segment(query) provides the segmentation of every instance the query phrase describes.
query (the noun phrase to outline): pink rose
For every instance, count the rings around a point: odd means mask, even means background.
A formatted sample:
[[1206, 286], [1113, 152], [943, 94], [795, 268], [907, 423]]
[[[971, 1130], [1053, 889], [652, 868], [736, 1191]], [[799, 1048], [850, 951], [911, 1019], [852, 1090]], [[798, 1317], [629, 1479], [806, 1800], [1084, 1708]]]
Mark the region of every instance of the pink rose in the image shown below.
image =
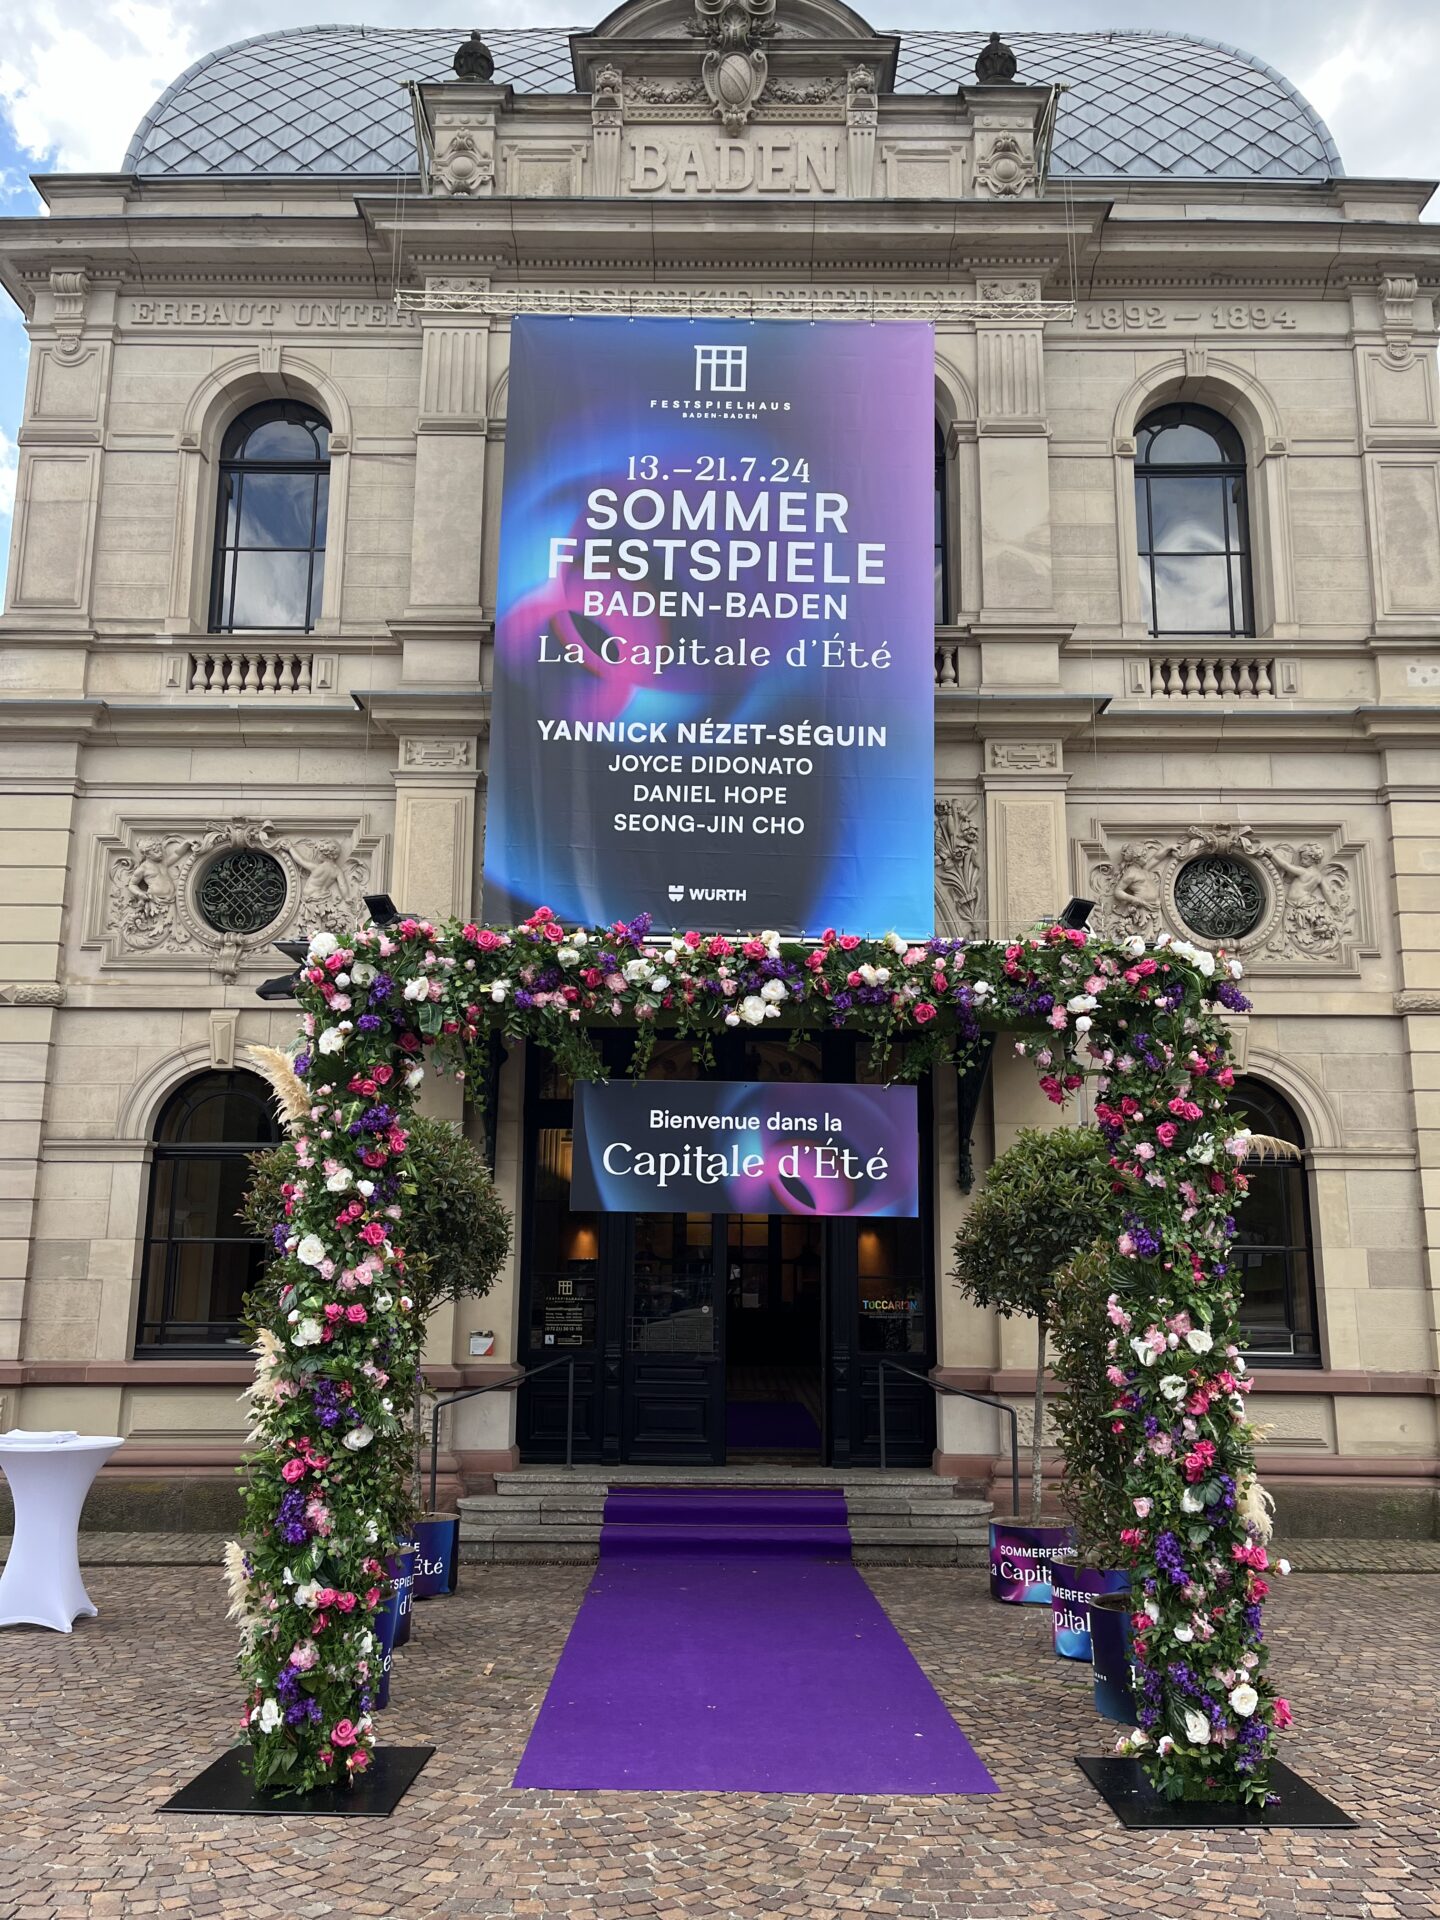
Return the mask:
[[344, 1748], [355, 1746], [357, 1738], [356, 1730], [349, 1719], [341, 1719], [333, 1728], [330, 1737], [332, 1746]]
[[1277, 1697], [1274, 1702], [1274, 1724], [1279, 1729], [1287, 1728], [1293, 1724], [1293, 1714], [1287, 1699]]
[[354, 1611], [357, 1604], [356, 1596], [351, 1592], [346, 1591], [338, 1594], [336, 1600], [336, 1604], [340, 1611], [347, 1614]]
[[860, 937], [852, 934], [839, 935], [838, 944], [841, 950], [847, 952], [855, 950], [861, 943]]
[[937, 1008], [929, 1002], [920, 1002], [914, 1008], [914, 1018], [918, 1024], [927, 1024], [937, 1016]]
[[372, 1221], [360, 1229], [360, 1237], [368, 1246], [379, 1247], [385, 1241], [385, 1229], [380, 1223]]
[[367, 1322], [368, 1317], [366, 1309], [361, 1305], [357, 1303], [349, 1306], [346, 1310], [346, 1320], [353, 1324], [363, 1324]]
[[286, 1461], [281, 1469], [282, 1478], [288, 1483], [293, 1485], [305, 1476], [306, 1468], [304, 1462], [299, 1459], [293, 1458]]
[[1156, 1136], [1162, 1146], [1169, 1148], [1173, 1146], [1178, 1134], [1178, 1128], [1174, 1123], [1166, 1121], [1159, 1124], [1156, 1129]]

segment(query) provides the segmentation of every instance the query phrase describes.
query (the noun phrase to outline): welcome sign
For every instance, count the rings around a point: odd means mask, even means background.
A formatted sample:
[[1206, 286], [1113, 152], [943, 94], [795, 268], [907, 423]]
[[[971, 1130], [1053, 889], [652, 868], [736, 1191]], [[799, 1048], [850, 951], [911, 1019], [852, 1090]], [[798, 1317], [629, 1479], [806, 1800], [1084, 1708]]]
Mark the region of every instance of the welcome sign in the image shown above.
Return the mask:
[[600, 925], [649, 913], [655, 927], [928, 933], [933, 929], [933, 333], [925, 323], [639, 320], [529, 316], [512, 323], [485, 858], [486, 918], [513, 923], [544, 901], [564, 920]]
[[619, 1212], [729, 1212], [826, 1216], [916, 1216], [919, 1211], [919, 1164], [916, 1090], [911, 1086], [873, 1087], [701, 1081], [658, 1085], [641, 1082], [581, 1083], [576, 1087], [571, 1207]]

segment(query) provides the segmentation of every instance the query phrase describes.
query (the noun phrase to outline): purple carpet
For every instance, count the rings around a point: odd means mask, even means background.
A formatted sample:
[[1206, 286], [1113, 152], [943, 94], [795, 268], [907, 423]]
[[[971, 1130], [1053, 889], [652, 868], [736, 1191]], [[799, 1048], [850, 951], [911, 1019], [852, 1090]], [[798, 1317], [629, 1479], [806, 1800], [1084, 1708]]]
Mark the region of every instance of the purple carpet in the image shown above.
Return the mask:
[[586, 1592], [516, 1775], [516, 1787], [561, 1790], [642, 1790], [901, 1795], [991, 1793], [996, 1786], [850, 1559], [844, 1495], [826, 1490], [634, 1490], [610, 1493], [606, 1506], [599, 1567]]
[[810, 1410], [798, 1402], [729, 1401], [726, 1406], [726, 1440], [729, 1451], [820, 1451], [821, 1430]]

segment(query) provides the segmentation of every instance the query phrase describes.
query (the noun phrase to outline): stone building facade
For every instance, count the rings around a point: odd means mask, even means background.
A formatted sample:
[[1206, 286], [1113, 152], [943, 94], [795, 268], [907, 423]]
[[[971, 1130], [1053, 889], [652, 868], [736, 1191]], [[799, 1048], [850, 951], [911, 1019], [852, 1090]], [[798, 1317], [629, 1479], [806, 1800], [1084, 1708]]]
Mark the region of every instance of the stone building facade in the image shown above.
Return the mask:
[[[1243, 55], [1175, 35], [1015, 36], [879, 33], [837, 0], [632, 0], [589, 32], [496, 31], [459, 52], [451, 34], [306, 28], [225, 49], [184, 74], [145, 119], [118, 174], [42, 180], [49, 218], [0, 222], [0, 281], [26, 314], [32, 345], [7, 606], [0, 628], [0, 1073], [0, 1423], [126, 1434], [116, 1478], [181, 1512], [238, 1459], [247, 1364], [232, 1322], [250, 1251], [230, 1220], [240, 1149], [266, 1136], [243, 1048], [291, 1039], [292, 1011], [255, 998], [276, 938], [352, 918], [372, 890], [429, 913], [481, 913], [490, 634], [505, 437], [508, 318], [519, 311], [930, 318], [936, 327], [936, 904], [942, 932], [1006, 935], [1082, 894], [1104, 930], [1226, 938], [1246, 958], [1255, 1008], [1235, 1029], [1255, 1124], [1294, 1134], [1304, 1169], [1271, 1179], [1250, 1260], [1260, 1415], [1271, 1423], [1269, 1476], [1333, 1513], [1383, 1499], [1390, 1519], [1428, 1527], [1440, 1470], [1440, 439], [1435, 356], [1440, 229], [1419, 223], [1429, 185], [1347, 178], [1322, 123], [1282, 79]], [[1046, 1109], [1024, 1064], [998, 1060], [986, 1086], [933, 1088], [933, 1198], [918, 1356], [953, 1384], [1024, 1398], [1030, 1336], [961, 1303], [943, 1271], [972, 1170]], [[478, 1384], [527, 1355], [536, 1074], [517, 1053], [501, 1073], [493, 1152], [521, 1231], [501, 1290], [431, 1330], [436, 1384]], [[525, 1411], [499, 1394], [459, 1415], [446, 1464], [479, 1476], [526, 1450]], [[999, 1440], [985, 1411], [952, 1402], [928, 1435], [940, 1470], [985, 1480]]]

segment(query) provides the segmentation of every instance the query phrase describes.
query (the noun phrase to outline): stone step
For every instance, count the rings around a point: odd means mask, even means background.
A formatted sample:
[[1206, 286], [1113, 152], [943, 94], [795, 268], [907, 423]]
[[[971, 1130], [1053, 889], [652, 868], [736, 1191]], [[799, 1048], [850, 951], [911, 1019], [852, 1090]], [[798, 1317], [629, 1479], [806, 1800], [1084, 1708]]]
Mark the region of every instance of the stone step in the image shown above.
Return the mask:
[[[601, 1518], [608, 1495], [604, 1488], [587, 1491], [573, 1488], [553, 1491], [464, 1496], [459, 1503], [461, 1513], [470, 1518], [512, 1524], [524, 1520], [538, 1523]], [[846, 1507], [853, 1519], [889, 1519], [917, 1524], [946, 1523], [959, 1518], [989, 1520], [990, 1504], [976, 1499], [920, 1499], [909, 1493], [846, 1490]]]
[[[479, 1528], [462, 1532], [461, 1561], [484, 1564], [595, 1564], [599, 1555], [598, 1529], [552, 1525]], [[852, 1528], [852, 1559], [857, 1566], [929, 1565], [983, 1567], [989, 1556], [983, 1529], [960, 1527], [951, 1532], [915, 1533]]]

